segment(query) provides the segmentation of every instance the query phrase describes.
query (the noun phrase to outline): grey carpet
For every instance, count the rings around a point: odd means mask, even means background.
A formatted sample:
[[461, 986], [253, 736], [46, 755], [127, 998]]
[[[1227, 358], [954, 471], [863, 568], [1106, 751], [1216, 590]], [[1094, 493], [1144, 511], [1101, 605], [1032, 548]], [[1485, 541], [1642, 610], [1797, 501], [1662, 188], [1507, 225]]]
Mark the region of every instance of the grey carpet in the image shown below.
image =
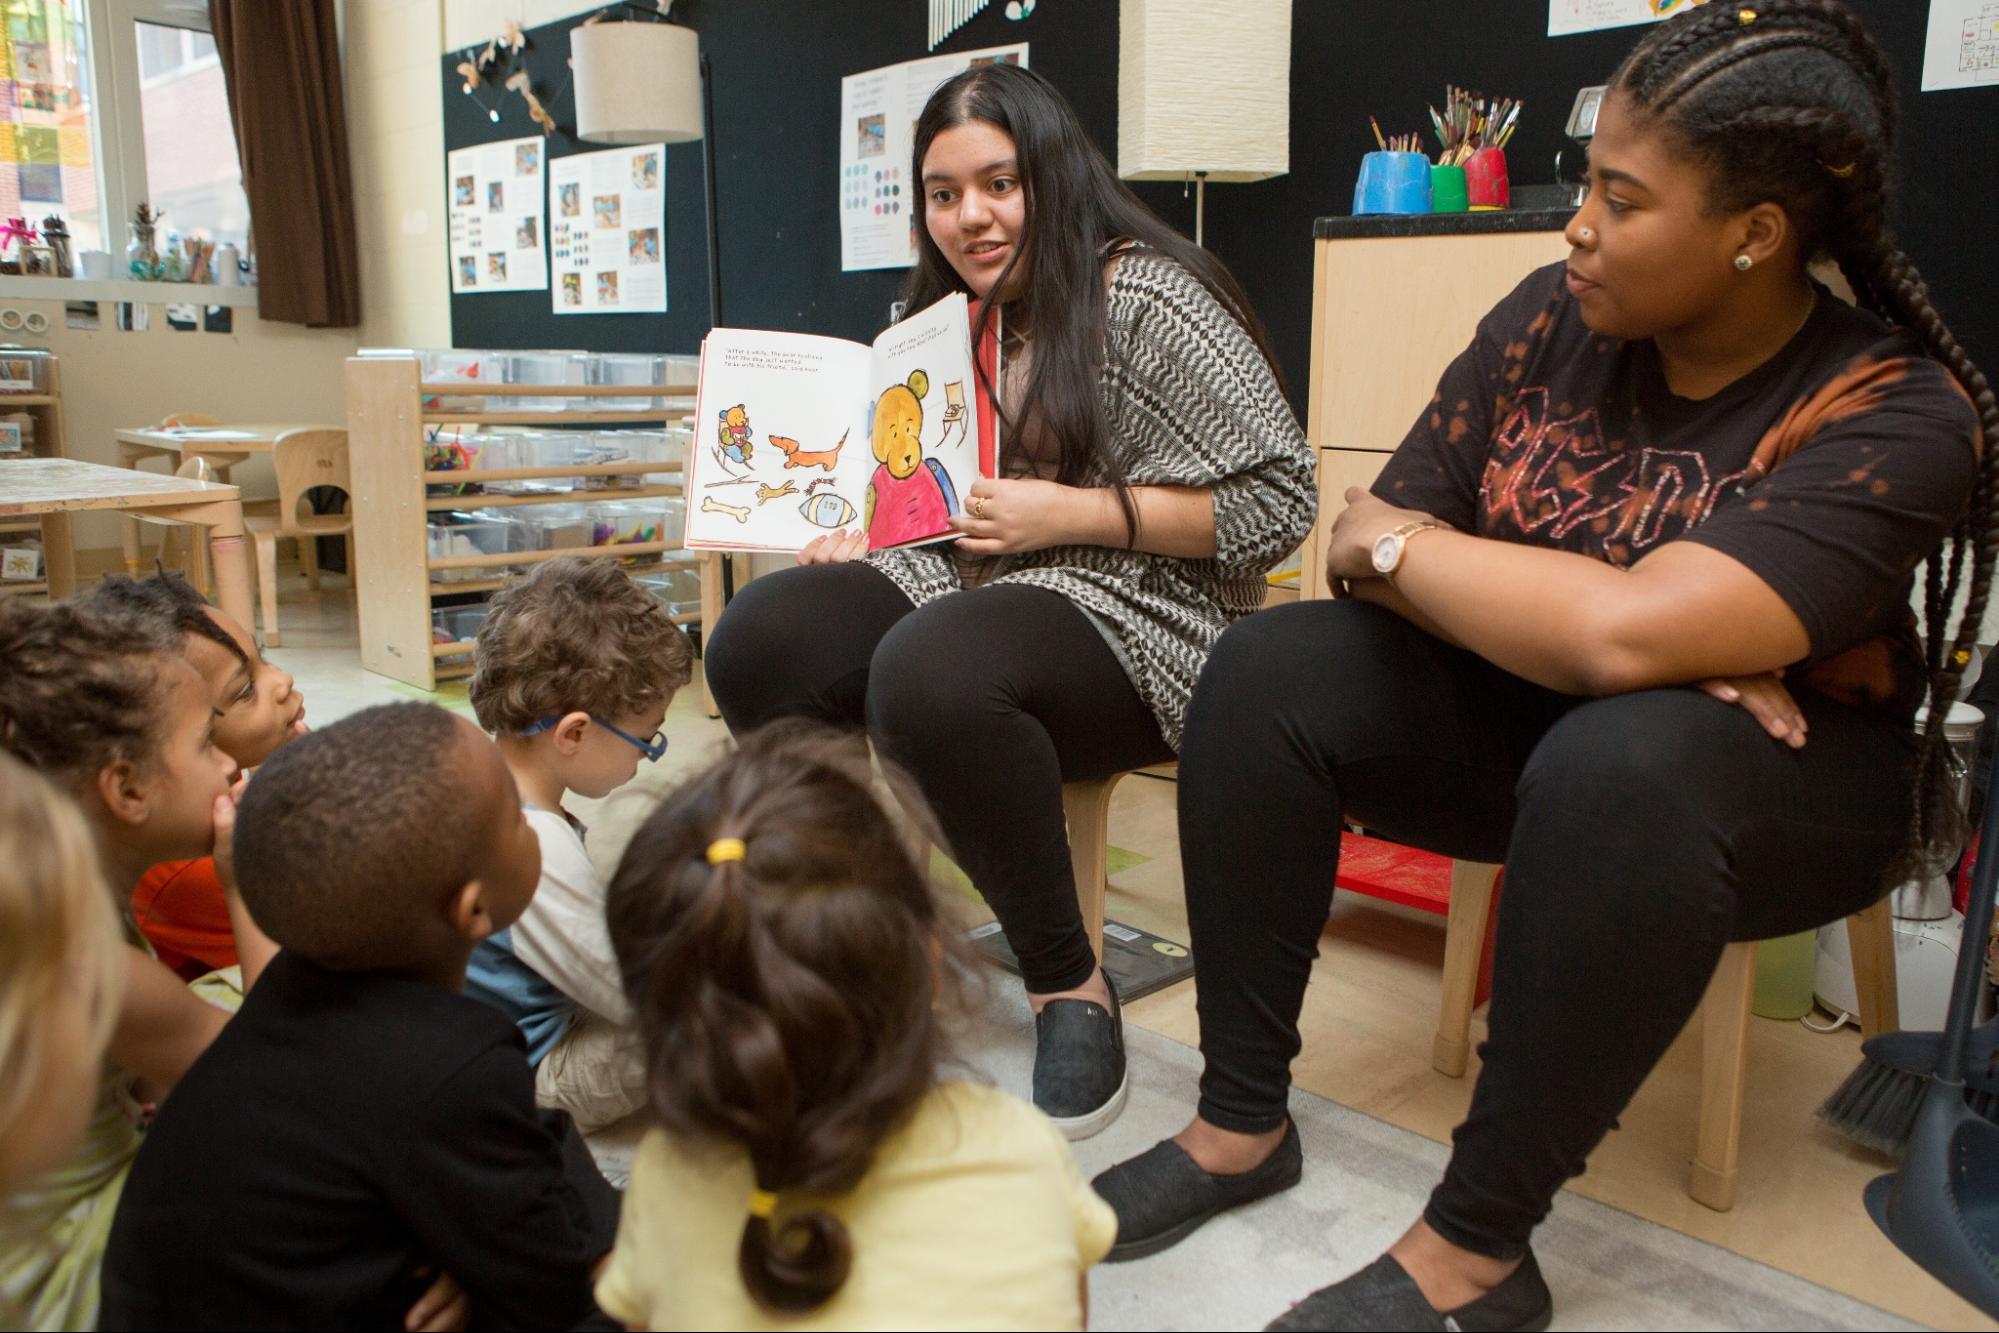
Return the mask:
[[[1366, 1265], [1416, 1217], [1447, 1160], [1444, 1146], [1310, 1094], [1294, 1090], [1291, 1107], [1303, 1139], [1307, 1173], [1292, 1191], [1214, 1220], [1176, 1248], [1140, 1262], [1099, 1267], [1091, 1276], [1091, 1328], [1103, 1330], [1256, 1329], [1316, 1288]], [[1922, 1327], [1806, 1281], [1565, 1191], [1536, 1237], [1534, 1248], [1556, 1298], [1556, 1329], [1913, 1329]], [[1074, 1147], [1086, 1177], [1144, 1149], [1183, 1126], [1194, 1104], [1200, 1061], [1195, 1050], [1141, 1029], [1127, 1028], [1132, 1084], [1127, 1108], [1109, 1130]], [[1027, 1095], [1032, 1047], [1032, 1022], [1018, 990], [1003, 978], [991, 988], [989, 1024], [980, 1028], [966, 1063], [1002, 1088]], [[592, 1141], [607, 1172], [617, 1177], [628, 1161], [633, 1128], [616, 1126]]]

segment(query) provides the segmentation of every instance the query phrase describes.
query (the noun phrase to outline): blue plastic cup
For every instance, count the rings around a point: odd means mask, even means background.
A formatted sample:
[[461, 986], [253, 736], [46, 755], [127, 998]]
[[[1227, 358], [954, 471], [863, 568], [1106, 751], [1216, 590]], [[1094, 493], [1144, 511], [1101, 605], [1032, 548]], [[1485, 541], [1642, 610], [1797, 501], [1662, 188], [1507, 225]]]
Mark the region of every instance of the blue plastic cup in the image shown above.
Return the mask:
[[1354, 195], [1353, 214], [1357, 216], [1375, 214], [1420, 214], [1431, 212], [1431, 165], [1424, 153], [1375, 151], [1363, 157]]

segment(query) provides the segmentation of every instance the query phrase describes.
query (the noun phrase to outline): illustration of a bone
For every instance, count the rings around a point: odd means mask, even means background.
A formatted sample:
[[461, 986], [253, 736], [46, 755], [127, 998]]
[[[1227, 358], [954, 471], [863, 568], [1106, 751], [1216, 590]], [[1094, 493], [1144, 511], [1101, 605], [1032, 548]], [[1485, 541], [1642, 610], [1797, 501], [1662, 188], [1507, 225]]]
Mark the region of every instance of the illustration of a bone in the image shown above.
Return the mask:
[[786, 454], [785, 468], [820, 466], [829, 473], [834, 470], [838, 456], [847, 440], [849, 432], [844, 432], [839, 441], [831, 449], [820, 451], [803, 451], [797, 440], [773, 435], [768, 437], [766, 441]]
[[704, 497], [701, 509], [704, 512], [724, 513], [734, 517], [740, 523], [747, 524], [751, 513], [750, 507], [724, 504], [711, 497]]
[[797, 493], [797, 488], [794, 482], [788, 481], [781, 487], [766, 485], [759, 485], [756, 495], [757, 501], [761, 505], [784, 496]]

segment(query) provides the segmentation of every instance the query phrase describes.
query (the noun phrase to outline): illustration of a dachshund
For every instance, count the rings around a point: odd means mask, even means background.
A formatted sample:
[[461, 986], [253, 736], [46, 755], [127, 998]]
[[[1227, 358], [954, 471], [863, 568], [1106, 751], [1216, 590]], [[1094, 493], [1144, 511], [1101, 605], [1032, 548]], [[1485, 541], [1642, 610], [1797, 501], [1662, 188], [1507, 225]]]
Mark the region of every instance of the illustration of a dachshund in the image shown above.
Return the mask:
[[847, 441], [848, 433], [843, 433], [839, 442], [830, 449], [821, 451], [804, 451], [797, 440], [775, 435], [767, 436], [767, 442], [787, 455], [784, 468], [820, 466], [829, 473], [834, 470], [839, 454]]

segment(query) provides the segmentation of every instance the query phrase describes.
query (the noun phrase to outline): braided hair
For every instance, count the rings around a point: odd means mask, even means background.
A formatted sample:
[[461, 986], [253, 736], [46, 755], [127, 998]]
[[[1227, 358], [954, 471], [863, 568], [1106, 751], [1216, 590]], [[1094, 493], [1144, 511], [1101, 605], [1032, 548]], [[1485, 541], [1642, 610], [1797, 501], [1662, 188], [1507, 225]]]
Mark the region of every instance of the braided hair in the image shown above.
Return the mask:
[[[1909, 846], [1897, 874], [1911, 873], [1927, 854], [1952, 852], [1963, 820], [1954, 800], [1942, 725], [1983, 622], [1999, 542], [1999, 406], [1991, 388], [1932, 304], [1927, 285], [1887, 228], [1890, 170], [1899, 113], [1891, 64], [1860, 20], [1838, 0], [1751, 0], [1707, 5], [1652, 31], [1619, 66], [1609, 85], [1639, 121], [1664, 130], [1709, 173], [1711, 210], [1731, 213], [1768, 200], [1784, 207], [1805, 257], [1836, 263], [1863, 308], [1912, 333], [1967, 393], [1979, 417], [1984, 443], [1968, 509], [1926, 565], [1923, 620], [1931, 718], [1924, 732]], [[1950, 609], [1963, 589], [1967, 557], [1971, 573], [1963, 611], [1954, 632], [1947, 624]]]

